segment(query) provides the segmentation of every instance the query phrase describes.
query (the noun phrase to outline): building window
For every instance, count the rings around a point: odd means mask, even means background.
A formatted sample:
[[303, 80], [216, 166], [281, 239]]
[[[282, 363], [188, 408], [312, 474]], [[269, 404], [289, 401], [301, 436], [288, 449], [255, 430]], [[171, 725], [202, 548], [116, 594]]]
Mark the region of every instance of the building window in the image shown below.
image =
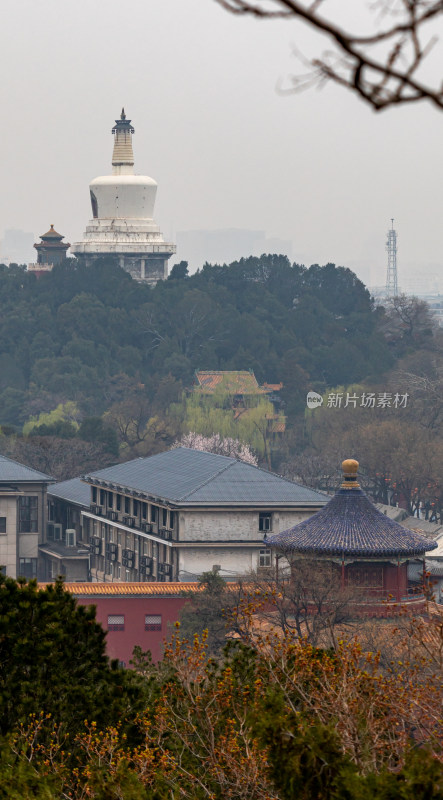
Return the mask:
[[37, 558], [19, 558], [19, 575], [28, 578], [37, 578]]
[[270, 567], [271, 565], [271, 550], [269, 549], [261, 549], [259, 552], [259, 567]]
[[137, 517], [139, 513], [139, 503], [137, 500], [133, 500], [133, 516]]
[[116, 510], [119, 511], [121, 510], [121, 495], [117, 494], [116, 497]]
[[153, 505], [151, 505], [151, 522], [156, 522], [157, 518], [157, 507]]
[[97, 503], [97, 489], [96, 487], [92, 487], [92, 503], [95, 504]]
[[142, 510], [142, 518], [146, 520], [147, 518], [147, 504], [146, 502], [142, 502], [141, 506]]
[[0, 533], [6, 533], [6, 517], [0, 517]]
[[107, 494], [108, 498], [108, 508], [112, 509], [113, 507], [113, 493], [109, 491]]
[[263, 532], [272, 531], [272, 514], [268, 512], [264, 512], [259, 514], [259, 530]]
[[100, 489], [100, 505], [104, 507], [105, 503], [106, 494], [105, 490]]
[[124, 615], [119, 615], [116, 614], [112, 615], [108, 615], [108, 623], [107, 627], [109, 631], [123, 631], [125, 628], [125, 619]]
[[162, 619], [161, 615], [145, 615], [145, 631], [160, 631], [162, 627]]
[[163, 527], [167, 527], [167, 509], [163, 509], [162, 512]]
[[169, 525], [170, 529], [173, 529], [174, 525], [174, 512], [171, 510], [169, 513]]
[[38, 497], [25, 497], [19, 497], [19, 532], [38, 532]]
[[124, 508], [125, 514], [130, 514], [130, 499], [127, 497], [125, 497], [124, 500]]

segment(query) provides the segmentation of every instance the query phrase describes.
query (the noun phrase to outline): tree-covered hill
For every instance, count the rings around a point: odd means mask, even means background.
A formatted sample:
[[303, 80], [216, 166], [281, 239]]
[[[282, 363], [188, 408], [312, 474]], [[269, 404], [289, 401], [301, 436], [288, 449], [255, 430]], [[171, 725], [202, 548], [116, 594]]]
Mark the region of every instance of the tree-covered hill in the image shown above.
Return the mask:
[[197, 274], [187, 277], [185, 268], [175, 268], [171, 277], [153, 288], [135, 283], [129, 275], [109, 260], [88, 269], [73, 259], [38, 280], [20, 267], [0, 267], [1, 316], [0, 323], [0, 424], [21, 427], [30, 416], [49, 411], [65, 401], [75, 401], [85, 417], [100, 414], [141, 387], [148, 400], [154, 399], [162, 378], [169, 375], [184, 385], [190, 384], [195, 369], [253, 369], [259, 381], [282, 382], [288, 417], [302, 410], [306, 388], [348, 384], [381, 374], [395, 362], [377, 325], [381, 313], [373, 305], [368, 291], [350, 270], [332, 265], [305, 267], [290, 263], [285, 256], [250, 257], [226, 266], [206, 265]]

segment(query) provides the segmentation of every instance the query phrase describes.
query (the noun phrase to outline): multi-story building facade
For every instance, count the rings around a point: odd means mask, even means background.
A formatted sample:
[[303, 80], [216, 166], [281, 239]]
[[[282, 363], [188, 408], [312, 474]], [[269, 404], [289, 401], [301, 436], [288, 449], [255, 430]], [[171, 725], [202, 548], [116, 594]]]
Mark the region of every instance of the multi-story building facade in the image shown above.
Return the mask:
[[9, 577], [15, 577], [38, 578], [38, 547], [43, 538], [46, 526], [47, 486], [54, 480], [45, 474], [23, 465], [0, 454], [0, 567]]
[[58, 576], [62, 576], [68, 581], [74, 581], [81, 582], [90, 580], [90, 555], [89, 546], [84, 541], [81, 512], [89, 507], [90, 488], [79, 477], [53, 485], [48, 491], [48, 506], [46, 531], [44, 540], [39, 547], [39, 579], [43, 581], [54, 581]]
[[[223, 578], [235, 579], [251, 570], [272, 565], [271, 551], [263, 546], [265, 532], [277, 532], [301, 521], [322, 507], [328, 499], [325, 495], [235, 459], [185, 448], [178, 448], [147, 458], [141, 458], [91, 473], [82, 479], [90, 492], [88, 504], [79, 479], [55, 486], [49, 497], [60, 525], [78, 526], [75, 539], [78, 547], [89, 550], [89, 574], [92, 581], [188, 581], [217, 566]], [[81, 516], [78, 522], [73, 521], [73, 514]], [[68, 580], [77, 579], [65, 572]]]

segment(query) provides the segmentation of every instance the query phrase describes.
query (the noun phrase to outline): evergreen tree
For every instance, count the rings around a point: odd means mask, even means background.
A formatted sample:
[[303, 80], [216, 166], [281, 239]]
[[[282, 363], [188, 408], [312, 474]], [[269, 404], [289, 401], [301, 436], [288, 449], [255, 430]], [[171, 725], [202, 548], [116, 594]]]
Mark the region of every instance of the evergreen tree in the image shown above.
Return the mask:
[[118, 668], [117, 662], [109, 662], [105, 652], [105, 633], [95, 619], [95, 607], [78, 605], [75, 599], [64, 590], [62, 581], [39, 590], [35, 581], [15, 580], [0, 574], [0, 731], [3, 735], [9, 732], [21, 721], [26, 721], [30, 715], [49, 714], [68, 731], [75, 732], [82, 728], [85, 720], [96, 720], [100, 725], [112, 723], [129, 706], [128, 683], [125, 671]]

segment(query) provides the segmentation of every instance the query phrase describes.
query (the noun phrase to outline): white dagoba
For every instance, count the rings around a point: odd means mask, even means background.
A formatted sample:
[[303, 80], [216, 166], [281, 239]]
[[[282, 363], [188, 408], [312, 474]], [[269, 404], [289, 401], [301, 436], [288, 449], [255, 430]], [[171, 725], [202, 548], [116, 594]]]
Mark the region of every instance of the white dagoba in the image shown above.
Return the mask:
[[89, 184], [93, 218], [87, 226], [83, 240], [72, 245], [71, 252], [88, 265], [103, 257], [115, 257], [121, 267], [130, 273], [137, 280], [152, 283], [167, 278], [167, 261], [176, 250], [175, 244], [165, 242], [158, 226], [153, 218], [157, 184], [151, 177], [134, 174], [134, 158], [132, 144], [133, 127], [122, 109], [121, 117], [111, 131], [115, 135], [112, 162], [112, 175], [97, 177]]

